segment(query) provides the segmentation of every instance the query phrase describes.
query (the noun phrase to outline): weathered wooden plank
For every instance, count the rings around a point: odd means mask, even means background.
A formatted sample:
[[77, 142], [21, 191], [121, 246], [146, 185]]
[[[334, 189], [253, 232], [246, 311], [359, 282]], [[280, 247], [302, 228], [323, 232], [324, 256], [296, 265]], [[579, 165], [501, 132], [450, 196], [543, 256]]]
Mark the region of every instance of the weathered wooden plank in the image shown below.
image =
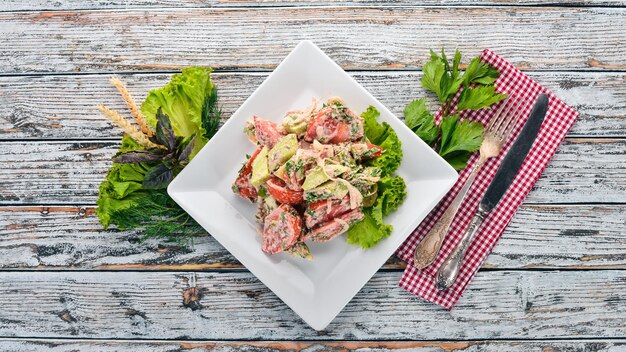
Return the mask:
[[[81, 142], [22, 141], [0, 143], [3, 152], [0, 156], [0, 204], [36, 204], [40, 205], [55, 204], [94, 204], [96, 199], [98, 187], [110, 165], [110, 158], [116, 151], [119, 146], [118, 142]], [[567, 139], [557, 152], [527, 199], [528, 202], [554, 203], [623, 202], [626, 197], [626, 176], [623, 158], [626, 139]]]
[[[267, 0], [259, 2], [243, 0], [119, 0], [100, 1], [96, 0], [66, 0], [62, 1], [42, 0], [33, 1], [5, 0], [0, 7], [0, 11], [28, 11], [51, 10], [81, 10], [147, 8], [182, 7], [262, 7], [289, 6], [421, 6], [430, 5], [463, 6], [508, 5], [522, 6], [539, 5], [544, 5], [547, 1], [539, 0], [524, 1], [520, 0], [482, 0], [478, 1], [458, 0], [422, 0], [418, 2], [403, 0], [387, 0], [383, 1], [363, 0], [334, 0], [314, 1], [292, 0]], [[557, 2], [561, 6], [624, 6], [623, 0], [568, 0]]]
[[495, 7], [461, 8], [448, 7], [332, 8], [301, 8], [282, 7], [267, 9], [181, 9], [98, 11], [10, 12], [0, 13], [0, 57], [0, 73], [56, 72], [113, 72], [122, 70], [143, 71], [174, 69], [190, 65], [210, 65], [220, 68], [273, 69], [301, 39], [312, 39], [339, 64], [347, 68], [420, 68], [427, 56], [426, 48], [457, 47], [467, 55], [477, 55], [485, 46], [493, 49], [521, 68], [569, 70], [626, 69], [623, 57], [623, 34], [626, 30], [626, 8], [575, 8]]
[[[122, 9], [181, 8], [242, 7], [315, 6], [403, 6], [407, 7], [418, 6], [533, 6], [543, 5], [549, 6], [554, 4], [539, 0], [481, 0], [477, 1], [459, 0], [422, 0], [417, 2], [405, 0], [387, 0], [383, 1], [363, 0], [322, 0], [318, 1], [290, 0], [267, 0], [261, 1], [237, 0], [110, 0], [105, 2], [94, 0], [65, 0], [61, 1], [41, 0], [25, 2], [18, 0], [5, 0], [0, 7], [0, 12], [9, 11], [75, 10]], [[620, 7], [625, 5], [622, 0], [568, 0], [557, 2], [559, 6], [609, 6]]]
[[574, 351], [614, 352], [626, 348], [626, 340], [606, 340], [516, 341], [400, 341], [393, 342], [385, 341], [294, 342], [248, 341], [173, 341], [105, 340], [53, 339], [0, 339], [0, 347], [14, 352], [46, 350], [52, 352], [69, 352], [85, 350], [96, 350], [102, 352], [136, 352], [207, 351], [232, 352], [237, 351], [282, 352], [309, 351], [325, 351], [332, 352], [355, 351], [374, 351], [378, 352], [395, 351], [436, 352], [478, 352], [529, 352]]
[[[88, 207], [0, 207], [0, 269], [73, 270], [79, 269], [110, 270], [202, 270], [218, 268], [242, 268], [241, 264], [210, 236], [196, 237], [191, 247], [182, 248], [153, 241], [139, 242], [139, 233], [128, 231], [103, 230], [92, 208]], [[583, 206], [557, 206], [525, 205], [519, 210], [484, 267], [504, 269], [535, 268], [572, 268], [576, 269], [605, 268], [626, 268], [626, 205]], [[403, 263], [393, 256], [384, 267], [388, 269], [405, 267]]]
[[[123, 112], [128, 111], [118, 93], [108, 82], [108, 76], [98, 75], [65, 75], [53, 76], [0, 77], [0, 105], [4, 107], [0, 112], [0, 139], [46, 139], [101, 138], [119, 135], [119, 129], [113, 127], [95, 108], [96, 104], [105, 103]], [[594, 72], [574, 73], [552, 72], [528, 72], [528, 74], [580, 112], [581, 116], [569, 136], [621, 137], [626, 136], [626, 126], [624, 122], [626, 106], [626, 79], [623, 74]], [[401, 118], [404, 106], [413, 99], [427, 95], [420, 85], [421, 74], [417, 72], [352, 72], [354, 78]], [[214, 73], [213, 79], [218, 87], [225, 116], [231, 115], [266, 77], [268, 73]], [[142, 101], [149, 90], [162, 86], [169, 80], [170, 74], [132, 74], [120, 75], [138, 101]]]
[[[449, 339], [566, 338], [621, 337], [626, 336], [624, 291], [626, 287], [626, 270], [605, 270], [601, 271], [499, 271], [479, 273], [456, 308], [451, 311], [420, 301], [396, 286], [401, 272], [381, 272], [374, 276], [325, 331], [315, 332], [253, 276], [246, 272], [227, 273], [125, 272], [8, 272], [0, 274], [0, 334], [5, 337], [32, 337], [197, 339], [374, 340]], [[191, 282], [196, 282], [195, 290], [190, 290]]]

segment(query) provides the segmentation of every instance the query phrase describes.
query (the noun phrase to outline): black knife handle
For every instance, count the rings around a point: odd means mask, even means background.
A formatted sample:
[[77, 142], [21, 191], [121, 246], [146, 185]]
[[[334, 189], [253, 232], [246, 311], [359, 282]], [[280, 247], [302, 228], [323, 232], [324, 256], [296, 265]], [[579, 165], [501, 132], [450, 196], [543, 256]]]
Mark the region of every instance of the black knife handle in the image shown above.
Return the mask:
[[532, 146], [545, 117], [549, 102], [548, 94], [540, 94], [536, 100], [529, 118], [522, 130], [512, 145], [504, 159], [482, 200], [480, 206], [481, 210], [488, 212], [494, 208], [513, 181]]

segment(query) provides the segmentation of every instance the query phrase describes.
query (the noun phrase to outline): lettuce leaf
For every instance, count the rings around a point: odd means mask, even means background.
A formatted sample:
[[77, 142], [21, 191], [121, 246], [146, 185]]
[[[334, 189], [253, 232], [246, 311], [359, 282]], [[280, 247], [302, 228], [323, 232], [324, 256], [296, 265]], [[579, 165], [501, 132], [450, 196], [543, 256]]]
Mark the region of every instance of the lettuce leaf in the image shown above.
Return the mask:
[[[201, 228], [167, 194], [166, 189], [154, 190], [146, 190], [143, 186], [145, 175], [155, 163], [132, 163], [124, 164], [114, 163], [105, 179], [100, 185], [96, 211], [100, 221], [105, 229], [112, 225], [121, 230], [127, 229], [142, 228], [143, 237], [163, 237], [169, 240], [181, 242], [183, 237], [175, 237], [177, 233], [202, 232]], [[125, 135], [122, 139], [122, 145], [119, 152], [143, 149], [129, 137]]]
[[141, 229], [143, 238], [158, 237], [184, 245], [184, 237], [178, 235], [203, 232], [200, 226], [169, 197], [165, 189], [155, 190], [148, 190], [142, 189], [142, 183], [126, 178], [125, 174], [143, 173], [147, 171], [137, 164], [114, 164], [106, 179], [101, 185], [96, 211], [100, 221], [105, 229], [114, 224], [118, 230], [133, 229]]
[[363, 248], [370, 248], [374, 246], [381, 240], [389, 236], [394, 228], [390, 225], [384, 223], [383, 217], [396, 210], [406, 197], [406, 186], [404, 180], [398, 176], [386, 176], [381, 179], [378, 184], [378, 196], [373, 206], [364, 209], [365, 219], [349, 228], [347, 239], [348, 243], [361, 246]]
[[402, 160], [403, 154], [400, 141], [396, 133], [387, 122], [380, 123], [376, 121], [380, 115], [379, 111], [371, 105], [361, 116], [364, 120], [364, 127], [365, 135], [371, 143], [381, 146], [383, 150], [383, 154], [379, 157], [369, 162], [368, 165], [378, 167], [382, 170], [382, 175], [390, 175], [398, 168]]
[[378, 123], [377, 119], [380, 115], [380, 113], [374, 106], [369, 106], [366, 111], [360, 114], [364, 121], [364, 128], [365, 136], [369, 139], [371, 143], [378, 144], [382, 142], [387, 134], [390, 127], [387, 123], [383, 124]]
[[403, 202], [406, 197], [406, 185], [404, 179], [398, 176], [385, 176], [378, 183], [378, 196], [374, 205], [374, 207], [380, 207], [382, 216], [386, 216], [398, 209], [399, 205]]
[[381, 240], [389, 236], [392, 230], [392, 226], [383, 223], [376, 220], [372, 213], [372, 209], [368, 208], [369, 209], [364, 209], [365, 217], [362, 221], [350, 227], [347, 233], [347, 242], [353, 245], [360, 246], [363, 248], [370, 248], [376, 245]]
[[[114, 213], [119, 210], [123, 210], [134, 205], [127, 197], [141, 189], [146, 170], [143, 164], [138, 163], [128, 164], [122, 164], [114, 163], [107, 175], [105, 180], [100, 184], [96, 212], [104, 228], [108, 228], [111, 223], [115, 222], [115, 217]], [[118, 152], [125, 152], [142, 148], [133, 139], [126, 135], [122, 136], [122, 144]]]
[[[173, 75], [169, 83], [161, 88], [150, 91], [141, 107], [142, 112], [151, 126], [156, 126], [156, 113], [160, 107], [163, 113], [169, 115], [172, 126], [176, 136], [186, 138], [197, 134], [196, 144], [192, 153], [191, 158], [205, 145], [214, 132], [206, 130], [212, 123], [216, 117], [209, 113], [215, 109], [217, 98], [216, 88], [212, 83], [210, 77], [211, 69], [202, 67], [191, 67], [182, 69], [182, 73]], [[207, 109], [211, 103], [213, 108]]]
[[365, 135], [372, 143], [382, 146], [384, 151], [383, 155], [373, 160], [370, 165], [380, 167], [383, 171], [383, 177], [379, 180], [376, 200], [372, 206], [363, 209], [365, 216], [363, 220], [350, 227], [347, 234], [347, 242], [365, 248], [370, 248], [374, 246], [380, 241], [390, 235], [393, 229], [391, 225], [384, 223], [384, 217], [396, 210], [406, 197], [406, 184], [401, 177], [391, 175], [399, 167], [402, 157], [401, 143], [394, 130], [386, 123], [378, 123], [376, 119], [381, 114], [371, 105], [362, 115], [364, 122]]
[[[139, 158], [147, 153], [144, 148], [136, 143], [129, 136], [124, 136], [117, 156], [134, 152], [135, 162], [121, 163], [114, 162], [105, 179], [100, 186], [96, 212], [104, 228], [114, 225], [119, 229], [141, 229], [144, 238], [151, 237], [162, 237], [169, 241], [175, 241], [181, 244], [186, 235], [203, 232], [200, 226], [170, 198], [164, 188], [171, 177], [163, 172], [171, 172], [159, 158]], [[179, 147], [174, 151], [178, 161], [191, 159], [215, 133], [219, 126], [221, 112], [218, 106], [217, 91], [210, 79], [211, 68], [191, 67], [185, 69], [179, 74], [173, 75], [170, 82], [163, 87], [151, 91], [141, 106], [142, 112], [151, 126], [156, 128], [158, 141], [172, 149], [181, 141]], [[159, 110], [163, 113], [159, 127], [157, 115]], [[171, 123], [171, 129], [163, 127], [166, 122]], [[170, 118], [164, 120], [165, 114]], [[158, 186], [159, 189], [148, 189]]]

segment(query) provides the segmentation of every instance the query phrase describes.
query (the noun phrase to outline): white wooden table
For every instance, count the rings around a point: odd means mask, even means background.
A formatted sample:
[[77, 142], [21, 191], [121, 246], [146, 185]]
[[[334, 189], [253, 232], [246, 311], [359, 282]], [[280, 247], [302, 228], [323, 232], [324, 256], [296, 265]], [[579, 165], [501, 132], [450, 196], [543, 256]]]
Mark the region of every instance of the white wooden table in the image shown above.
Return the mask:
[[[0, 350], [15, 351], [113, 351], [232, 350], [263, 351], [307, 349], [311, 351], [352, 349], [440, 351], [626, 351], [626, 2], [618, 0], [572, 0], [565, 4], [542, 5], [542, 1], [494, 0], [423, 0], [418, 4], [408, 0], [369, 1], [331, 0], [313, 4], [302, 1], [269, 0], [259, 5], [246, 0], [4, 0], [0, 5]], [[399, 116], [408, 101], [425, 94], [419, 85], [419, 70], [430, 48], [458, 48], [469, 57], [487, 47], [506, 58], [581, 112], [580, 118], [457, 307], [450, 312], [412, 297], [396, 286], [405, 265], [392, 257], [324, 332], [313, 331], [210, 237], [199, 238], [191, 250], [138, 241], [139, 233], [102, 230], [93, 211], [98, 187], [119, 144], [119, 132], [99, 115], [94, 107], [98, 102], [124, 108], [107, 79], [113, 74], [119, 75], [138, 99], [168, 80], [169, 75], [188, 65], [213, 66], [225, 113], [232, 113], [292, 48], [302, 39], [311, 39]]]

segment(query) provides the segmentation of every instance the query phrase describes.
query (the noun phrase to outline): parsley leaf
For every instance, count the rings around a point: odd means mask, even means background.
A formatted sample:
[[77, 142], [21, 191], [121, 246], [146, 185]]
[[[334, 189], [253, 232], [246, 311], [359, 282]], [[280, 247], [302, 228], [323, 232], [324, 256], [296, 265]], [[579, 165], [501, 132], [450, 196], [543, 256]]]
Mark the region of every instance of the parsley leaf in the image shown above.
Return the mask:
[[487, 63], [481, 61], [479, 57], [475, 57], [470, 63], [466, 69], [463, 78], [463, 83], [466, 88], [471, 84], [475, 84], [490, 85], [494, 83], [499, 76], [499, 72], [493, 67]]
[[422, 140], [428, 144], [432, 144], [438, 139], [439, 133], [439, 129], [435, 124], [433, 115], [428, 109], [426, 105], [426, 99], [422, 98], [423, 99], [417, 99], [408, 104], [404, 109], [405, 123], [409, 128], [419, 136]]
[[495, 86], [491, 85], [487, 86], [480, 85], [475, 87], [467, 87], [462, 90], [458, 100], [457, 107], [457, 111], [470, 110], [477, 110], [488, 107], [506, 98], [506, 94], [500, 94], [495, 92]]
[[441, 83], [443, 78], [446, 73], [445, 64], [431, 50], [431, 55], [436, 56], [433, 58], [423, 66], [422, 86], [427, 89], [436, 94], [440, 102], [443, 103], [447, 98], [447, 91], [442, 91], [441, 87]]
[[469, 159], [472, 153], [470, 152], [465, 151], [461, 151], [459, 152], [453, 152], [448, 154], [443, 158], [456, 170], [462, 170], [466, 166]]
[[[424, 141], [430, 145], [457, 170], [464, 168], [472, 152], [478, 150], [482, 141], [483, 127], [479, 122], [459, 121], [461, 113], [468, 110], [479, 110], [490, 106], [506, 98], [506, 94], [496, 93], [495, 82], [499, 76], [498, 70], [487, 63], [481, 61], [479, 56], [472, 59], [462, 75], [459, 69], [462, 57], [461, 53], [456, 49], [451, 65], [443, 49], [440, 56], [430, 49], [430, 60], [423, 65], [422, 86], [436, 95], [439, 102], [442, 119], [441, 125], [437, 126], [434, 121], [433, 114], [427, 110], [426, 99], [417, 99], [408, 104], [404, 110], [405, 124]], [[458, 96], [455, 106], [455, 98], [460, 89]]]
[[[448, 160], [448, 156], [458, 165], [465, 159], [469, 158], [469, 154], [479, 149], [483, 139], [483, 126], [479, 123], [466, 120], [459, 122], [459, 114], [451, 116], [445, 117], [441, 123], [442, 136], [439, 151], [440, 155]], [[468, 153], [466, 156], [462, 154]]]
[[422, 86], [436, 94], [441, 104], [445, 102], [454, 96], [463, 82], [463, 80], [459, 78], [459, 71], [458, 67], [461, 59], [461, 55], [458, 49], [455, 53], [452, 69], [450, 66], [444, 51], [443, 49], [440, 57], [435, 52], [431, 50], [431, 60], [423, 66]]

